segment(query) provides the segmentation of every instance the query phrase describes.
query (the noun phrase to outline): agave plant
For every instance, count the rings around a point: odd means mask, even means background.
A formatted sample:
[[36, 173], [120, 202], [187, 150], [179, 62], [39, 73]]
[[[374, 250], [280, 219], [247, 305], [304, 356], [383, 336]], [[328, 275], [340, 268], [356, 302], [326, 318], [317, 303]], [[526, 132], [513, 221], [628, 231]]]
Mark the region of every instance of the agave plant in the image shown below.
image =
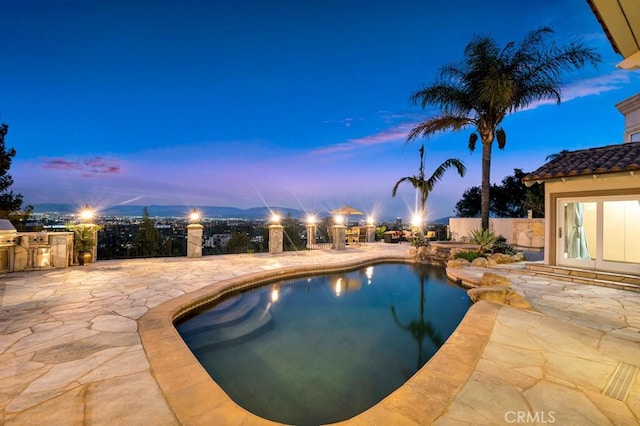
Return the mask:
[[496, 234], [488, 229], [479, 228], [471, 231], [470, 236], [471, 241], [479, 246], [479, 252], [483, 253], [491, 249], [491, 248], [498, 238]]

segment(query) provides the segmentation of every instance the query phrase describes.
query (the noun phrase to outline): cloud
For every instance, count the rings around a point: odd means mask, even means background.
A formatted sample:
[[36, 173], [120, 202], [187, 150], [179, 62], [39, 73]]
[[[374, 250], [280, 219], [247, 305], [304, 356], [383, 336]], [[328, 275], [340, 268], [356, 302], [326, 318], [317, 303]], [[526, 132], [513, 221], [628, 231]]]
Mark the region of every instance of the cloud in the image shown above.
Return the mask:
[[[587, 79], [580, 80], [568, 85], [564, 86], [561, 93], [562, 102], [568, 102], [580, 98], [588, 96], [597, 95], [621, 88], [625, 84], [629, 83], [630, 79], [630, 73], [619, 70], [609, 74]], [[535, 102], [519, 111], [525, 111], [535, 109], [543, 105], [555, 104], [555, 100], [544, 100]]]
[[121, 167], [114, 159], [108, 159], [99, 156], [77, 161], [72, 161], [61, 158], [44, 159], [41, 167], [45, 169], [64, 170], [79, 170], [81, 177], [92, 177], [100, 175], [119, 174], [121, 171]]
[[46, 159], [42, 167], [46, 169], [74, 170], [81, 169], [81, 165], [79, 163], [66, 160], [57, 158], [53, 159]]
[[[388, 123], [400, 119], [412, 119], [412, 122], [405, 122], [374, 134], [350, 140], [314, 150], [310, 154], [323, 155], [351, 151], [361, 147], [389, 143], [396, 143], [400, 141], [405, 141], [410, 130], [421, 122], [417, 113], [392, 113], [388, 111], [378, 111], [384, 122]], [[562, 88], [562, 102], [567, 102], [584, 97], [596, 95], [618, 89], [630, 82], [630, 73], [619, 70], [605, 75], [577, 81]], [[556, 104], [553, 100], [536, 101], [519, 111], [525, 111], [535, 109], [543, 105]]]
[[86, 165], [92, 173], [105, 174], [120, 173], [120, 166], [111, 160], [106, 160], [101, 157], [94, 157], [84, 161], [84, 165]]
[[405, 140], [411, 128], [415, 126], [418, 123], [404, 123], [390, 128], [377, 133], [359, 138], [351, 139], [346, 142], [332, 145], [314, 150], [311, 154], [328, 154], [349, 151], [362, 147], [390, 143], [394, 143]]

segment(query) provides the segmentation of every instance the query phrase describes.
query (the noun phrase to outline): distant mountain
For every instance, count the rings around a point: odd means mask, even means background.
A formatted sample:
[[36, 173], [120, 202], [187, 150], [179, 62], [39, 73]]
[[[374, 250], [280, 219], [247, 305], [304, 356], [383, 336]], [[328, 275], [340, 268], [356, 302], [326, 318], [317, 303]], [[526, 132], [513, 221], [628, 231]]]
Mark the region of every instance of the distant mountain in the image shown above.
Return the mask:
[[[253, 219], [268, 219], [271, 215], [272, 210], [283, 216], [290, 214], [295, 218], [304, 218], [305, 212], [291, 208], [275, 207], [270, 209], [266, 207], [258, 207], [246, 209], [242, 209], [231, 207], [207, 206], [197, 208], [205, 218], [230, 218]], [[173, 206], [151, 205], [147, 207], [150, 217], [186, 217], [190, 212], [190, 207], [184, 206]], [[114, 216], [141, 216], [145, 206], [135, 205], [121, 205], [117, 206], [112, 206], [99, 211], [99, 215]], [[38, 204], [34, 206], [34, 212], [39, 213], [56, 212], [62, 214], [71, 214], [78, 213], [78, 207], [70, 204]]]

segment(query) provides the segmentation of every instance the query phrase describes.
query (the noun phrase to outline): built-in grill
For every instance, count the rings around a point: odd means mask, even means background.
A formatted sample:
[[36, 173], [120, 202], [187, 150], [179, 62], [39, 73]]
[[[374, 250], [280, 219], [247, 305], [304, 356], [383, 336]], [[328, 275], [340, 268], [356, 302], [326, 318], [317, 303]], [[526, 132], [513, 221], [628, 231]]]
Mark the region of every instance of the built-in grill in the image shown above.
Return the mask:
[[14, 247], [17, 239], [17, 233], [16, 229], [8, 219], [0, 219], [0, 273], [8, 272], [13, 270]]

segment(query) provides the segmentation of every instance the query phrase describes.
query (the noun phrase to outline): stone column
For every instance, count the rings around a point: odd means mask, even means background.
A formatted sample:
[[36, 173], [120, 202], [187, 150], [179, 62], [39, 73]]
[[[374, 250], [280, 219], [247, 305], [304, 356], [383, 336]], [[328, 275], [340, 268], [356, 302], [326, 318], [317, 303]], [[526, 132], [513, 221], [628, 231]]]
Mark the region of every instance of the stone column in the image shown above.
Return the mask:
[[283, 225], [273, 224], [268, 226], [269, 230], [269, 253], [274, 254], [283, 253]]
[[202, 257], [202, 244], [203, 226], [199, 224], [189, 224], [187, 227], [188, 232], [187, 243], [187, 258], [197, 258]]
[[346, 233], [345, 235], [346, 230], [346, 226], [342, 225], [334, 225], [331, 230], [333, 238], [332, 249], [342, 250], [346, 249], [345, 241]]
[[371, 224], [367, 224], [366, 229], [366, 242], [374, 242], [375, 240], [375, 225]]
[[315, 247], [316, 234], [316, 230], [317, 228], [315, 223], [308, 223], [306, 224], [307, 236], [307, 242], [306, 247], [309, 249]]
[[91, 250], [91, 257], [90, 264], [91, 262], [95, 262], [98, 260], [97, 257], [97, 250], [98, 234], [98, 230], [94, 228], [92, 232], [93, 232], [93, 238], [95, 242], [95, 243]]

